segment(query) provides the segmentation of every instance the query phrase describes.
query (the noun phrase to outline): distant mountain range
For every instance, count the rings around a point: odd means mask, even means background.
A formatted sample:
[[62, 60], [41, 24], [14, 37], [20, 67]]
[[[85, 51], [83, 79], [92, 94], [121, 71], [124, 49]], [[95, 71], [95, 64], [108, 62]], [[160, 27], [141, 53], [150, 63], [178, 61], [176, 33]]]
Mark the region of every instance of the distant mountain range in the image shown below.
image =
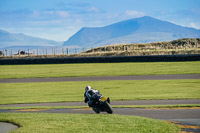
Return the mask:
[[8, 31], [0, 30], [0, 48], [19, 48], [23, 49], [24, 48], [35, 48], [51, 46], [58, 46], [62, 45], [63, 42], [59, 42], [51, 40], [44, 39], [36, 37], [28, 36], [21, 33], [17, 34], [6, 32]]
[[137, 18], [123, 21], [106, 26], [102, 27], [85, 27], [80, 30], [66, 41], [64, 42], [59, 42], [25, 35], [21, 33], [17, 34], [11, 33], [0, 29], [0, 50], [5, 49], [11, 49], [15, 51], [21, 50], [25, 50], [30, 49], [30, 50], [37, 49], [52, 49], [52, 47], [61, 47], [57, 49], [62, 49], [62, 47], [70, 47], [91, 48], [95, 48], [101, 46], [109, 45], [114, 44], [118, 44], [141, 43], [145, 43], [163, 41], [169, 41], [178, 39], [183, 38], [200, 38], [200, 30], [192, 28], [184, 27], [168, 22], [159, 20], [151, 17], [145, 16], [146, 17]]
[[178, 39], [183, 38], [200, 38], [200, 30], [199, 30], [192, 28], [184, 27], [168, 22], [159, 20], [151, 17], [145, 16], [144, 17], [133, 19], [123, 21], [106, 26], [102, 27], [85, 27], [80, 30], [71, 37], [66, 41], [64, 42], [64, 46], [68, 46], [75, 45], [79, 47], [94, 47], [92, 48], [113, 44], [119, 44], [140, 43], [145, 43], [163, 41], [169, 41]]

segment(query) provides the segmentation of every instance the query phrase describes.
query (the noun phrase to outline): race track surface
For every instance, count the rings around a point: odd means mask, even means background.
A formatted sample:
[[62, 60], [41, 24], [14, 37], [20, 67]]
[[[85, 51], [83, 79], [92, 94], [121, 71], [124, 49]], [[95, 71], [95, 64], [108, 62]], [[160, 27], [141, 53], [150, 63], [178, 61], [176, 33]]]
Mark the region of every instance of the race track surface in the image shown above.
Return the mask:
[[[172, 120], [172, 119], [191, 121], [190, 124], [195, 123], [195, 124], [200, 126], [200, 109], [161, 109], [155, 109], [135, 108], [114, 108], [114, 114], [133, 115], [140, 116], [158, 119], [167, 120]], [[0, 107], [25, 107], [30, 106], [28, 107], [35, 106], [41, 106], [42, 111], [41, 109], [37, 110], [9, 109], [0, 109], [0, 112], [20, 112], [27, 113], [31, 112], [42, 113], [79, 113], [94, 114], [94, 112], [90, 109], [86, 108], [80, 109], [63, 109], [65, 108], [57, 109], [42, 109], [42, 106], [86, 106], [88, 105], [83, 102], [65, 102], [61, 103], [43, 103], [23, 104], [16, 104], [4, 105], [0, 105]], [[200, 99], [192, 99], [190, 100], [145, 100], [125, 101], [111, 101], [111, 105], [170, 105], [193, 104], [200, 104]]]
[[[197, 129], [182, 129], [182, 131], [199, 132], [200, 132], [200, 109], [189, 109], [185, 108], [179, 109], [155, 109], [135, 108], [113, 108], [115, 114], [128, 115], [132, 115], [164, 120], [176, 122], [180, 122], [180, 124], [186, 125], [190, 125], [198, 127]], [[0, 83], [17, 83], [40, 82], [56, 82], [79, 81], [95, 81], [118, 80], [162, 80], [185, 79], [200, 79], [200, 74], [181, 74], [179, 75], [149, 75], [127, 76], [115, 76], [93, 77], [69, 77], [47, 78], [35, 78], [13, 79], [0, 79]], [[18, 109], [0, 109], [0, 114], [1, 113], [5, 112], [4, 113], [8, 112], [13, 113], [69, 113], [76, 113], [91, 114], [95, 114], [92, 110], [88, 108], [78, 109], [77, 108], [71, 109], [60, 108], [58, 109], [42, 109], [42, 106], [86, 106], [88, 105], [83, 102], [63, 102], [61, 103], [45, 103], [23, 104], [16, 104], [4, 105], [0, 105], [0, 108], [3, 107], [18, 107], [37, 106], [41, 106], [41, 109], [34, 110]], [[200, 99], [192, 99], [190, 100], [146, 100], [124, 101], [111, 101], [111, 105], [165, 105], [172, 104], [170, 105], [191, 104], [200, 104]], [[105, 114], [107, 113], [102, 113]]]
[[[113, 108], [114, 112], [114, 114], [127, 115], [131, 115], [145, 117], [162, 120], [175, 122], [176, 124], [185, 125], [193, 127], [197, 127], [197, 129], [189, 128], [183, 128], [182, 131], [199, 132], [200, 132], [200, 110], [199, 108], [195, 109], [191, 108], [174, 109], [164, 108], [159, 109], [153, 108]], [[41, 106], [41, 109], [0, 109], [0, 113], [7, 113], [5, 112], [14, 113], [68, 113], [95, 114], [94, 111], [93, 112], [91, 108], [76, 108], [68, 109], [64, 108], [52, 109], [42, 109], [42, 106], [86, 106], [88, 105], [82, 102], [69, 102], [65, 103], [47, 103], [27, 104], [22, 104], [4, 105], [0, 105], [0, 107], [16, 107], [37, 106]], [[163, 104], [161, 105], [173, 104], [177, 105], [184, 104], [200, 104], [200, 99], [193, 99], [189, 100], [148, 100], [128, 101], [115, 101], [111, 102], [111, 105], [156, 105]], [[103, 114], [107, 115], [108, 114], [104, 112], [101, 114]]]
[[[172, 105], [189, 104], [200, 104], [200, 99], [182, 99], [180, 100], [140, 100], [124, 101], [111, 101], [111, 105], [167, 105], [171, 104]], [[20, 104], [12, 104], [4, 105], [0, 105], [0, 107], [25, 107], [38, 106], [42, 106], [40, 107], [45, 106], [86, 106], [88, 105], [83, 102], [61, 102], [57, 103], [32, 103], [24, 104], [26, 103]]]
[[124, 76], [111, 76], [87, 77], [60, 77], [42, 78], [29, 78], [11, 79], [0, 79], [0, 83], [17, 83], [34, 82], [58, 82], [75, 81], [100, 81], [117, 80], [161, 80], [184, 79], [200, 79], [200, 74], [178, 74], [176, 75], [142, 75]]

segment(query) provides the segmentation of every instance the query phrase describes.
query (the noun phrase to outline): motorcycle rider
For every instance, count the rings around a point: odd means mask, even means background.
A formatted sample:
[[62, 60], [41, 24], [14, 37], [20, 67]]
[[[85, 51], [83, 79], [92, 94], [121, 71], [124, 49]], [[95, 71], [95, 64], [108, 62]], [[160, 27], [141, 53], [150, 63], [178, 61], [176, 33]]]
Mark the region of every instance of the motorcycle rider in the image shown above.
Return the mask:
[[88, 101], [88, 105], [91, 107], [94, 107], [95, 105], [95, 101], [96, 103], [95, 98], [96, 96], [100, 95], [100, 91], [94, 89], [93, 90], [91, 86], [86, 86], [84, 96], [85, 100], [84, 101], [86, 104]]

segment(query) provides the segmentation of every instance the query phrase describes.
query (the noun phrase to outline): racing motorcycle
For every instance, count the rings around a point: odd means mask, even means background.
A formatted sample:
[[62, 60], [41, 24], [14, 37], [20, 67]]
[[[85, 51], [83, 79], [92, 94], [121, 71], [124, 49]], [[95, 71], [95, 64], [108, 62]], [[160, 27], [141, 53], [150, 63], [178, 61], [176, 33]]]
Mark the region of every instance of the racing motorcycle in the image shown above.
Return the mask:
[[97, 113], [104, 112], [108, 112], [106, 113], [112, 114], [113, 112], [113, 110], [110, 104], [110, 99], [105, 97], [106, 96], [100, 95], [96, 95], [94, 101], [95, 99], [95, 104], [93, 108], [92, 106], [93, 111]]

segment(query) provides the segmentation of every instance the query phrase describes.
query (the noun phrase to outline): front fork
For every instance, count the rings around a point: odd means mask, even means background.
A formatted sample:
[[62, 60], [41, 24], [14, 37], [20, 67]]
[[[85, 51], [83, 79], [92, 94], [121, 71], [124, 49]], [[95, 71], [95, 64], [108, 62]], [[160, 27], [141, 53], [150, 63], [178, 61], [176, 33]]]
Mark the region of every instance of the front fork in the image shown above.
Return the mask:
[[110, 98], [108, 96], [107, 101], [110, 105]]

